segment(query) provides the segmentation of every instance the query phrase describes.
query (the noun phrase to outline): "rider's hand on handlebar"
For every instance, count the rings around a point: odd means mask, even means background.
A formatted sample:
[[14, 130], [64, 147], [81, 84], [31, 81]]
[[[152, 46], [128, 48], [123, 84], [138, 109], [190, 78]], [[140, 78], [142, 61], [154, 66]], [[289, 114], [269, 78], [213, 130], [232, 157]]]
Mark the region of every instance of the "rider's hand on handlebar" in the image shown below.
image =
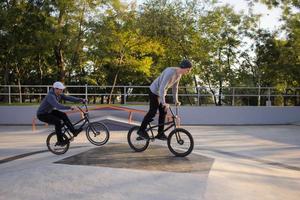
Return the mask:
[[75, 106], [71, 106], [70, 110], [71, 109], [72, 110], [76, 110], [78, 108]]
[[177, 101], [175, 102], [175, 106], [180, 106], [181, 104], [181, 102]]

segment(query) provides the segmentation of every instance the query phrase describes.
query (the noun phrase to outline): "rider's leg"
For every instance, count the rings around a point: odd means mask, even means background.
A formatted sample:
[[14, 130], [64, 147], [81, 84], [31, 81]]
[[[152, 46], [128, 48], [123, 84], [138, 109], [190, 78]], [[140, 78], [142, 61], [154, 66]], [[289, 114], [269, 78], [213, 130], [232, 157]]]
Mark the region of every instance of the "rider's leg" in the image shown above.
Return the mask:
[[37, 116], [40, 121], [55, 125], [55, 131], [57, 136], [57, 140], [58, 142], [62, 142], [64, 141], [63, 139], [63, 135], [61, 129], [63, 125], [61, 119], [54, 115], [50, 113], [49, 114], [45, 114], [39, 115]]
[[54, 110], [53, 109], [52, 114], [58, 117], [63, 120], [63, 121], [65, 124], [69, 129], [72, 133], [77, 135], [81, 130], [80, 131], [75, 129], [73, 125], [70, 120], [66, 114], [66, 113], [56, 110]]
[[159, 103], [158, 96], [154, 94], [150, 91], [149, 94], [149, 100], [150, 108], [148, 112], [145, 116], [141, 124], [139, 131], [144, 132], [149, 122], [152, 121], [153, 118], [156, 114], [157, 110], [159, 106]]
[[164, 133], [164, 127], [165, 119], [167, 112], [166, 112], [164, 107], [163, 107], [161, 103], [159, 106], [159, 124], [160, 124], [158, 128], [158, 132], [157, 136], [155, 136], [156, 139], [165, 140], [167, 140], [167, 138], [165, 134]]
[[161, 124], [158, 129], [158, 134], [163, 134], [164, 132], [164, 126], [165, 120], [167, 113], [167, 112], [161, 103], [160, 105], [159, 103], [159, 124]]

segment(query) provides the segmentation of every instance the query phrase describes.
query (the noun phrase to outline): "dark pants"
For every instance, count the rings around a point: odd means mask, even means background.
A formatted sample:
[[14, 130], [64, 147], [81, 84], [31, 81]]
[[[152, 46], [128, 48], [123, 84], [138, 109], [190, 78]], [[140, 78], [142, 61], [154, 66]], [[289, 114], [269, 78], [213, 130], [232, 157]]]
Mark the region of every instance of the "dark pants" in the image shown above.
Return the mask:
[[53, 110], [51, 113], [41, 114], [37, 115], [37, 117], [40, 121], [55, 125], [55, 131], [57, 136], [57, 140], [61, 142], [63, 141], [62, 128], [64, 123], [67, 126], [71, 132], [74, 132], [74, 128], [67, 115], [63, 112], [57, 110]]
[[148, 112], [145, 116], [143, 120], [139, 130], [141, 131], [145, 131], [149, 122], [153, 121], [152, 120], [155, 116], [157, 112], [158, 109], [159, 111], [159, 120], [158, 124], [163, 124], [159, 126], [158, 131], [159, 134], [163, 133], [164, 127], [163, 123], [165, 122], [165, 118], [167, 113], [161, 103], [159, 103], [159, 96], [158, 96], [150, 91], [149, 93], [150, 107], [149, 111]]

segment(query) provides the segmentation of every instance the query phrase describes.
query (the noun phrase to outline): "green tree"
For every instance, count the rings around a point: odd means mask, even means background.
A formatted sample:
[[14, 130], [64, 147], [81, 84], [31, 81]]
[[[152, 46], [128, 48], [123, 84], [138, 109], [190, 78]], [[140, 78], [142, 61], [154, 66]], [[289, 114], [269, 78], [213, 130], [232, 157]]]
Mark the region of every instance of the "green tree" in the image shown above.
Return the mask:
[[136, 12], [113, 8], [112, 10], [107, 10], [101, 21], [94, 24], [93, 30], [91, 33], [93, 40], [89, 41], [93, 43], [93, 47], [90, 52], [95, 59], [93, 61], [95, 70], [100, 69], [102, 73], [106, 74], [106, 83], [113, 86], [109, 100], [109, 103], [116, 84], [126, 85], [132, 83], [137, 83], [141, 84], [146, 81], [150, 74], [150, 67], [153, 63], [152, 58], [160, 55], [163, 51], [163, 49], [158, 42], [148, 37], [142, 35], [136, 24], [137, 18]]
[[[222, 105], [222, 90], [224, 85], [229, 86], [234, 78], [235, 76], [234, 71], [234, 67], [237, 62], [237, 58], [239, 51], [239, 46], [241, 42], [241, 38], [238, 31], [242, 26], [241, 15], [235, 13], [231, 7], [226, 6], [224, 7], [217, 7], [200, 18], [198, 23], [201, 36], [207, 53], [205, 54], [206, 58], [203, 59], [201, 65], [201, 69], [200, 71], [202, 79], [206, 85], [208, 85], [211, 91], [214, 96], [214, 101], [216, 105]], [[213, 88], [218, 88], [218, 91], [217, 91]]]

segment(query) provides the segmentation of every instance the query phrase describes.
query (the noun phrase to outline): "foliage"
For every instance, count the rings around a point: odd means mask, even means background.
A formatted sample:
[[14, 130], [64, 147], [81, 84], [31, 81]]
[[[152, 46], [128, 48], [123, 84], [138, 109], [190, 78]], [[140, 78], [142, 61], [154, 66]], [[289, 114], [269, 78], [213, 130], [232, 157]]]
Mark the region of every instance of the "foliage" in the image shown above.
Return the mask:
[[[8, 0], [0, 2], [0, 84], [51, 84], [56, 80], [61, 80], [68, 84], [113, 85], [149, 85], [160, 73], [165, 67], [176, 66], [184, 58], [190, 59], [195, 66], [192, 73], [182, 79], [181, 84], [186, 86], [194, 84], [193, 75], [199, 75], [202, 85], [212, 88], [209, 92], [215, 95], [215, 103], [221, 105], [222, 88], [226, 86], [275, 86], [279, 88], [300, 87], [300, 30], [299, 1], [248, 0], [250, 5], [259, 1], [271, 7], [280, 7], [284, 9], [282, 19], [285, 25], [275, 32], [269, 32], [258, 27], [259, 16], [252, 14], [236, 13], [231, 6], [215, 6], [215, 0], [196, 1], [154, 0], [148, 0], [138, 7], [133, 3], [123, 3], [118, 0], [104, 0], [98, 1], [84, 0]], [[278, 39], [277, 34], [280, 30], [286, 33], [285, 39]]]

